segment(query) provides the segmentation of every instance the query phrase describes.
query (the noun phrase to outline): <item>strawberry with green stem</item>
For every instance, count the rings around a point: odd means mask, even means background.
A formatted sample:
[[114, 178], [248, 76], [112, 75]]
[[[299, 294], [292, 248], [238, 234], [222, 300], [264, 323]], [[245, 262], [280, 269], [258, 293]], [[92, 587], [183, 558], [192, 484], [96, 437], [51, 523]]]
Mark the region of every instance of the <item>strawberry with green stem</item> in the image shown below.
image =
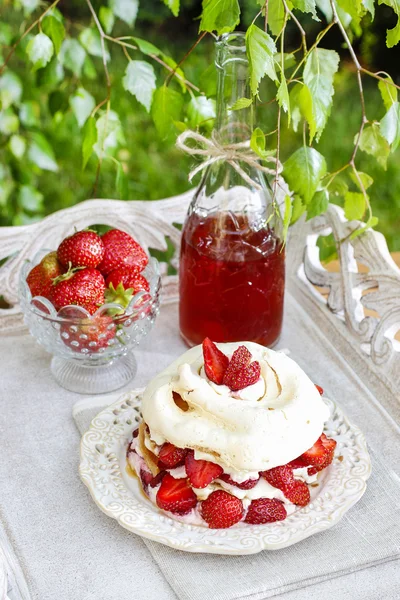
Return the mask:
[[104, 303], [105, 283], [103, 276], [99, 271], [93, 268], [88, 268], [84, 269], [70, 269], [68, 272], [54, 280], [51, 292], [50, 299], [57, 310], [69, 305], [76, 305], [85, 308], [90, 314], [94, 314], [99, 307]]
[[32, 296], [42, 296], [46, 298], [50, 297], [53, 281], [56, 278], [63, 274], [66, 270], [57, 258], [57, 252], [51, 252], [46, 254], [39, 264], [34, 267], [29, 273], [27, 277], [27, 283], [30, 289]]
[[65, 267], [85, 267], [96, 268], [102, 261], [104, 256], [105, 250], [103, 242], [101, 238], [95, 231], [87, 229], [88, 230], [78, 231], [72, 235], [64, 239], [59, 246], [57, 252], [58, 259]]

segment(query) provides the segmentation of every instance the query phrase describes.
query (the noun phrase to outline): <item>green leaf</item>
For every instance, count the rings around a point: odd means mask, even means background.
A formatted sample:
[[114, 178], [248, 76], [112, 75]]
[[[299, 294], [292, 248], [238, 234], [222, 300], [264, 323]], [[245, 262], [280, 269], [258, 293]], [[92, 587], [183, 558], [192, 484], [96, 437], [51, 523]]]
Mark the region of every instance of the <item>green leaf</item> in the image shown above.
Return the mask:
[[96, 79], [97, 77], [97, 72], [93, 62], [89, 55], [87, 54], [84, 61], [83, 68], [83, 72], [84, 76], [92, 80]]
[[39, 124], [40, 116], [40, 107], [38, 103], [33, 101], [28, 101], [21, 104], [19, 113], [19, 117], [23, 125], [28, 128], [37, 126]]
[[[82, 45], [87, 51], [91, 55], [103, 58], [103, 51], [102, 47], [101, 38], [98, 30], [91, 28], [86, 28], [80, 33], [79, 38]], [[105, 45], [104, 52], [107, 62], [110, 58], [110, 55]]]
[[204, 124], [207, 128], [212, 128], [216, 113], [216, 103], [214, 99], [210, 99], [203, 96], [192, 97], [187, 108], [187, 115], [189, 127], [194, 128], [194, 129]]
[[61, 63], [68, 69], [72, 71], [75, 76], [79, 78], [81, 75], [83, 65], [85, 60], [86, 54], [84, 49], [79, 42], [75, 39], [66, 39], [63, 43], [61, 49], [59, 58]]
[[118, 160], [116, 178], [116, 183], [115, 181], [117, 193], [120, 199], [126, 200], [129, 194], [128, 187], [128, 179], [126, 174], [124, 171], [122, 164]]
[[400, 0], [379, 0], [378, 4], [380, 5], [384, 4], [392, 8], [397, 16], [398, 18], [396, 25], [393, 29], [387, 31], [386, 43], [387, 47], [391, 48], [398, 44], [400, 40]]
[[289, 226], [291, 222], [292, 212], [292, 204], [291, 199], [289, 195], [286, 195], [284, 201], [285, 209], [283, 219], [283, 237], [284, 243], [286, 243], [287, 235]]
[[293, 197], [292, 205], [292, 209], [291, 224], [294, 224], [301, 216], [306, 210], [306, 206], [303, 204], [302, 199], [299, 195], [295, 194]]
[[24, 185], [20, 187], [18, 194], [18, 203], [20, 207], [27, 211], [36, 213], [43, 210], [43, 194], [36, 189], [28, 185]]
[[73, 112], [78, 122], [79, 127], [82, 128], [82, 127], [90, 115], [96, 104], [93, 96], [82, 87], [79, 87], [75, 94], [71, 97], [69, 101]]
[[345, 196], [344, 210], [346, 219], [351, 220], [361, 220], [365, 214], [366, 206], [365, 196], [361, 193], [348, 191]]
[[152, 101], [153, 93], [156, 88], [156, 76], [152, 65], [147, 62], [139, 60], [133, 60], [128, 63], [122, 82], [124, 89], [130, 92], [146, 109], [149, 113]]
[[185, 77], [183, 70], [179, 67], [177, 67], [177, 64], [175, 60], [171, 57], [163, 53], [161, 53], [161, 55], [165, 63], [171, 67], [179, 77], [178, 77], [174, 80], [179, 84], [181, 88], [184, 93], [188, 90], [184, 81]]
[[20, 101], [23, 89], [21, 81], [19, 77], [13, 72], [8, 70], [0, 78], [0, 106], [2, 109], [6, 109], [13, 104], [18, 105]]
[[87, 121], [83, 129], [82, 157], [82, 168], [85, 169], [87, 163], [93, 151], [93, 147], [97, 140], [97, 130], [95, 121], [94, 117], [90, 117]]
[[386, 110], [389, 110], [392, 105], [398, 100], [398, 92], [396, 87], [394, 86], [392, 78], [389, 76], [387, 76], [385, 81], [379, 81], [378, 85]]
[[280, 85], [279, 85], [276, 98], [277, 98], [279, 104], [288, 115], [288, 125], [290, 125], [291, 112], [290, 109], [290, 103], [288, 89], [284, 73], [282, 73], [282, 77]]
[[13, 38], [13, 29], [10, 24], [4, 22], [0, 22], [0, 44], [3, 45], [7, 46], [11, 45], [11, 42]]
[[362, 4], [362, 0], [336, 0], [337, 5], [341, 8], [348, 14], [350, 15], [354, 23], [359, 24], [361, 18], [364, 12], [364, 8]]
[[292, 89], [289, 96], [291, 108], [293, 125], [294, 132], [298, 130], [298, 125], [300, 121], [301, 117], [305, 119], [309, 125], [310, 135], [310, 144], [312, 142], [316, 132], [316, 126], [313, 113], [313, 105], [311, 93], [308, 87], [298, 82]]
[[318, 48], [315, 48], [310, 54], [306, 62], [304, 70], [304, 82], [310, 90], [313, 104], [313, 114], [316, 127], [316, 139], [318, 141], [324, 129], [331, 110], [333, 94], [334, 94], [333, 81], [334, 75], [338, 69], [339, 61], [339, 56], [335, 51]]
[[244, 97], [240, 97], [242, 98], [237, 99], [230, 109], [231, 110], [240, 110], [248, 107], [252, 105], [253, 100], [249, 98]]
[[0, 111], [0, 132], [7, 136], [12, 134], [18, 131], [19, 125], [19, 120], [17, 116], [11, 107], [10, 107], [5, 110]]
[[[268, 27], [274, 36], [278, 36], [283, 27], [285, 19], [285, 11], [284, 6], [282, 0], [269, 0], [268, 9]], [[258, 4], [260, 5], [263, 10], [263, 15], [265, 12], [265, 0], [257, 0]], [[289, 8], [292, 8], [292, 2], [288, 3]]]
[[179, 13], [180, 4], [180, 0], [163, 0], [164, 4], [169, 7], [174, 16], [177, 17]]
[[120, 120], [118, 114], [110, 109], [107, 115], [107, 111], [96, 121], [97, 135], [97, 140], [93, 148], [96, 153], [99, 157], [111, 150], [111, 153], [118, 145], [118, 144], [122, 139], [122, 130]]
[[52, 41], [54, 45], [55, 51], [58, 55], [63, 41], [65, 37], [65, 30], [64, 26], [60, 20], [55, 17], [50, 15], [51, 16], [47, 16], [42, 20], [41, 25], [43, 31]]
[[58, 166], [55, 160], [53, 149], [49, 143], [43, 135], [39, 133], [33, 133], [31, 136], [31, 142], [28, 151], [28, 156], [29, 160], [41, 169], [56, 172], [58, 171]]
[[266, 142], [264, 132], [258, 127], [253, 130], [250, 141], [250, 148], [258, 155], [263, 158], [265, 151]]
[[49, 89], [56, 87], [58, 83], [64, 79], [64, 70], [63, 66], [55, 56], [44, 68], [39, 70], [36, 77], [37, 82], [37, 86]]
[[139, 6], [139, 0], [109, 0], [109, 4], [114, 14], [130, 26], [132, 27], [135, 22]]
[[19, 135], [12, 135], [12, 136], [9, 141], [9, 146], [10, 150], [14, 156], [17, 160], [21, 159], [25, 152], [26, 148], [26, 143], [24, 138]]
[[[325, 16], [328, 22], [332, 22], [333, 18], [333, 14], [332, 10], [331, 1], [329, 0], [316, 0], [316, 4], [317, 6]], [[352, 18], [349, 14], [344, 11], [341, 7], [336, 4], [337, 12], [340, 20], [346, 29], [350, 25]]]
[[[368, 174], [358, 170], [358, 174], [362, 184], [364, 188], [364, 190], [367, 190], [374, 182], [373, 178], [369, 175]], [[350, 173], [350, 177], [360, 190], [361, 190], [360, 182], [359, 181], [354, 172], [353, 171]]]
[[218, 35], [219, 35], [233, 31], [240, 21], [240, 8], [238, 0], [203, 0], [202, 6], [203, 8], [199, 30], [211, 32], [216, 31]]
[[136, 43], [138, 47], [141, 52], [147, 55], [153, 55], [151, 54], [158, 56], [162, 54], [162, 51], [156, 47], [156, 46], [149, 42], [140, 38], [136, 37], [132, 37], [132, 40]]
[[27, 46], [26, 51], [30, 60], [33, 64], [35, 70], [39, 69], [45, 66], [50, 60], [53, 55], [54, 51], [54, 47], [52, 42], [50, 38], [43, 33], [39, 33], [30, 40]]
[[284, 165], [283, 175], [291, 190], [295, 193], [299, 194], [307, 205], [311, 202], [311, 200], [314, 195], [322, 177], [326, 174], [327, 168], [325, 159], [318, 151], [313, 148], [307, 147], [302, 147], [291, 155]]
[[316, 192], [307, 207], [307, 221], [314, 217], [318, 216], [322, 214], [327, 210], [329, 203], [329, 193], [327, 189], [323, 189]]
[[294, 8], [306, 13], [311, 13], [314, 20], [318, 21], [320, 20], [317, 15], [316, 10], [316, 4], [315, 0], [292, 0], [292, 1]]
[[328, 186], [329, 191], [330, 195], [339, 196], [340, 196], [344, 197], [346, 193], [348, 190], [348, 185], [340, 175], [336, 175], [334, 179], [332, 181]]
[[375, 16], [375, 6], [374, 4], [375, 0], [362, 0], [362, 3], [365, 9], [370, 12], [372, 19], [373, 20]]
[[56, 91], [51, 92], [48, 98], [48, 103], [49, 109], [53, 117], [57, 112], [65, 112], [68, 108], [69, 104], [67, 96], [59, 90], [54, 90]]
[[374, 227], [378, 224], [379, 220], [376, 216], [371, 216], [363, 227], [360, 227], [353, 231], [349, 239], [352, 240], [361, 235], [369, 229]]
[[176, 134], [174, 121], [179, 121], [183, 104], [183, 98], [180, 93], [166, 86], [163, 86], [155, 91], [151, 112], [152, 117], [159, 135], [163, 139], [167, 138], [171, 139]]
[[[390, 146], [386, 139], [382, 136], [379, 123], [374, 123], [371, 125], [367, 125], [364, 129], [361, 136], [359, 146], [361, 150], [375, 157], [380, 165], [386, 170], [387, 161], [390, 151]], [[357, 135], [354, 141], [356, 142]]]
[[105, 6], [101, 6], [99, 12], [99, 18], [102, 25], [106, 33], [109, 35], [112, 31], [115, 21], [115, 17], [113, 12], [110, 8]]
[[[294, 66], [296, 63], [295, 55], [292, 53], [283, 53], [284, 61], [284, 69], [290, 68]], [[274, 60], [276, 65], [280, 68], [281, 68], [282, 56], [281, 52], [279, 52], [274, 55]]]
[[24, 10], [25, 15], [30, 15], [33, 11], [37, 9], [40, 3], [40, 0], [20, 0], [20, 2]]
[[386, 114], [380, 122], [380, 129], [383, 136], [391, 146], [391, 151], [394, 152], [397, 148], [400, 142], [400, 102], [395, 102], [389, 109]]
[[259, 84], [264, 75], [268, 75], [274, 82], [278, 80], [275, 70], [274, 55], [276, 51], [275, 43], [271, 36], [253, 24], [248, 29], [246, 33], [246, 47], [250, 66], [251, 88], [253, 95], [258, 93]]

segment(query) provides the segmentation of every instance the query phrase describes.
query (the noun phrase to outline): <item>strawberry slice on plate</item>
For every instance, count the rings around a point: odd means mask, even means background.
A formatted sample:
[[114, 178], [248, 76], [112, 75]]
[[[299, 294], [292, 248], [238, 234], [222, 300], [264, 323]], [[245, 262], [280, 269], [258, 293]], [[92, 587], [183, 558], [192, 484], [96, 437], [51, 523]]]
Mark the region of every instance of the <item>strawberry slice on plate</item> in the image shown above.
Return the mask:
[[290, 500], [294, 504], [301, 506], [307, 505], [310, 501], [310, 492], [308, 487], [306, 483], [302, 481], [298, 480], [294, 480], [290, 485], [286, 486], [283, 492], [286, 498]]
[[222, 475], [223, 471], [222, 467], [209, 461], [203, 460], [195, 460], [193, 451], [189, 451], [185, 459], [185, 464], [186, 472], [192, 486], [201, 489], [206, 487], [214, 480]]
[[223, 474], [219, 476], [219, 479], [229, 484], [237, 487], [240, 489], [244, 490], [248, 490], [254, 488], [257, 484], [260, 478], [256, 479], [249, 479], [239, 483], [235, 481], [227, 474], [223, 473]]
[[281, 466], [275, 467], [269, 470], [262, 472], [262, 476], [273, 486], [283, 491], [286, 487], [291, 485], [294, 481], [293, 470], [291, 466], [287, 465], [283, 465]]
[[249, 507], [246, 515], [245, 522], [251, 524], [261, 524], [270, 523], [283, 520], [286, 518], [287, 514], [284, 504], [280, 501], [276, 499], [260, 498], [252, 501]]
[[177, 447], [171, 443], [165, 442], [161, 448], [158, 456], [159, 460], [162, 464], [161, 466], [168, 469], [177, 467], [184, 464], [185, 458], [187, 453], [187, 449], [182, 449]]
[[156, 502], [159, 508], [174, 513], [182, 515], [186, 514], [196, 506], [197, 502], [197, 498], [186, 478], [176, 479], [167, 473], [163, 478], [159, 489], [156, 496]]
[[244, 512], [241, 500], [225, 491], [221, 490], [213, 491], [208, 498], [201, 503], [201, 513], [202, 517], [208, 524], [209, 528], [215, 529], [222, 528], [229, 528], [240, 521]]
[[320, 436], [316, 441], [313, 446], [301, 455], [301, 459], [306, 463], [313, 466], [318, 467], [322, 467], [325, 461], [326, 454], [326, 450]]
[[221, 351], [217, 347], [209, 338], [205, 338], [202, 345], [203, 351], [205, 373], [210, 381], [219, 385], [223, 383], [224, 376], [229, 364], [229, 358]]

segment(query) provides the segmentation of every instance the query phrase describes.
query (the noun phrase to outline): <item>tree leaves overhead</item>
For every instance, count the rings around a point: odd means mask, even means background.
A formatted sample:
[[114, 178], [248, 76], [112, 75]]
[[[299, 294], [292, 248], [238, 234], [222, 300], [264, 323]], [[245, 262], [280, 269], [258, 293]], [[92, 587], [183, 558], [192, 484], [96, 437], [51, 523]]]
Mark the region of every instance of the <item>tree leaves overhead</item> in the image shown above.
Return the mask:
[[361, 193], [348, 191], [345, 196], [345, 201], [344, 205], [345, 217], [349, 220], [362, 220], [364, 216], [366, 208], [366, 203], [364, 195]]
[[331, 50], [316, 48], [310, 54], [306, 62], [304, 70], [304, 82], [308, 87], [312, 96], [313, 106], [313, 114], [316, 127], [316, 139], [318, 141], [325, 127], [326, 123], [331, 111], [332, 101], [334, 92], [333, 83], [334, 74], [337, 72], [339, 63], [339, 56], [335, 51]]
[[316, 191], [322, 177], [326, 174], [327, 168], [325, 159], [318, 151], [313, 148], [303, 146], [291, 155], [284, 165], [283, 175], [291, 190], [295, 193], [300, 195], [306, 204], [310, 203]]
[[362, 0], [362, 3], [365, 9], [370, 12], [372, 19], [373, 20], [375, 16], [375, 0]]
[[33, 64], [35, 70], [44, 67], [50, 60], [53, 55], [54, 51], [54, 47], [52, 42], [50, 38], [43, 33], [39, 33], [32, 38], [29, 42], [27, 46], [26, 51], [30, 60]]
[[[89, 28], [85, 28], [80, 34], [79, 39], [82, 45], [87, 51], [91, 55], [99, 57], [103, 57], [103, 53], [101, 39], [98, 29]], [[105, 45], [105, 56], [107, 61], [111, 58]]]
[[162, 139], [170, 139], [176, 135], [176, 128], [173, 122], [180, 120], [183, 103], [182, 95], [170, 88], [164, 85], [156, 90], [153, 98], [153, 102], [151, 112], [156, 128]]
[[106, 33], [110, 35], [114, 26], [115, 20], [115, 16], [111, 8], [105, 6], [101, 6], [99, 12], [99, 19]]
[[393, 153], [396, 150], [400, 143], [400, 102], [395, 102], [389, 109], [386, 114], [383, 118], [380, 123], [380, 127], [381, 133], [390, 145]]
[[389, 110], [393, 103], [397, 101], [398, 97], [398, 93], [397, 88], [393, 85], [393, 81], [391, 77], [387, 76], [385, 81], [379, 81], [378, 86], [386, 109]]
[[180, 0], [163, 0], [164, 4], [169, 7], [172, 13], [175, 17], [177, 17], [179, 13], [180, 4]]
[[79, 78], [81, 74], [85, 59], [86, 53], [84, 49], [79, 42], [75, 39], [67, 38], [62, 44], [59, 58], [62, 65], [73, 72], [74, 75]]
[[276, 49], [275, 43], [271, 36], [253, 24], [248, 29], [246, 33], [246, 47], [250, 66], [251, 88], [253, 95], [257, 94], [260, 81], [267, 74], [274, 82], [278, 79], [275, 71], [274, 56]]
[[364, 8], [361, 0], [336, 0], [337, 5], [341, 8], [348, 14], [350, 15], [354, 23], [358, 25], [362, 16], [364, 12]]
[[387, 140], [382, 136], [379, 123], [374, 123], [365, 127], [362, 133], [359, 146], [361, 150], [375, 157], [380, 165], [386, 170], [387, 161], [390, 151], [390, 146]]
[[97, 140], [97, 134], [98, 136], [95, 120], [92, 116], [86, 122], [83, 131], [82, 157], [82, 168], [84, 169], [89, 159], [93, 152], [93, 148]]
[[240, 97], [242, 98], [238, 98], [230, 108], [232, 110], [240, 110], [246, 108], [247, 108], [252, 105], [253, 101], [252, 99], [244, 97]]
[[281, 82], [278, 89], [276, 98], [279, 104], [288, 115], [288, 123], [290, 126], [291, 113], [289, 96], [287, 84], [284, 74], [282, 74]]
[[[364, 188], [364, 190], [366, 190], [372, 185], [374, 181], [372, 177], [366, 173], [359, 171], [358, 172], [358, 176], [361, 181], [362, 185]], [[350, 177], [352, 180], [361, 191], [362, 189], [360, 185], [360, 182], [354, 172], [350, 172]]]
[[19, 190], [18, 195], [18, 203], [21, 208], [29, 212], [41, 212], [43, 209], [43, 194], [31, 186], [29, 185], [22, 185]]
[[152, 65], [147, 62], [139, 60], [129, 61], [127, 66], [123, 80], [124, 89], [130, 92], [146, 109], [149, 113], [152, 101], [153, 93], [156, 88], [156, 76]]
[[212, 128], [216, 114], [216, 103], [214, 99], [207, 98], [204, 96], [198, 96], [192, 98], [189, 103], [187, 109], [188, 126], [195, 129], [202, 125], [209, 129]]
[[97, 140], [93, 147], [93, 149], [99, 157], [112, 152], [117, 147], [119, 142], [123, 139], [121, 124], [118, 114], [112, 110], [108, 110], [96, 121], [97, 136]]
[[95, 106], [95, 101], [92, 95], [88, 92], [82, 87], [80, 87], [73, 96], [71, 96], [69, 101], [73, 112], [78, 122], [80, 129], [84, 124], [90, 115]]
[[393, 47], [399, 43], [400, 39], [400, 0], [379, 0], [379, 5], [383, 4], [388, 6], [392, 8], [396, 14], [398, 19], [396, 24], [394, 28], [387, 31], [386, 44], [389, 48]]
[[52, 41], [54, 45], [55, 51], [58, 55], [63, 41], [65, 37], [65, 29], [63, 23], [58, 19], [51, 15], [45, 17], [42, 21], [41, 26], [43, 31]]
[[327, 189], [323, 189], [316, 192], [307, 207], [307, 221], [314, 217], [318, 216], [326, 212], [329, 204], [329, 193]]
[[290, 102], [292, 114], [293, 130], [297, 131], [300, 120], [303, 118], [308, 122], [310, 133], [310, 144], [312, 142], [316, 132], [316, 125], [313, 113], [313, 103], [311, 93], [308, 87], [299, 83], [292, 88], [290, 95]]
[[[268, 9], [268, 26], [270, 30], [274, 36], [278, 36], [281, 31], [284, 24], [285, 18], [285, 11], [284, 6], [282, 0], [269, 0]], [[265, 11], [265, 0], [257, 0], [258, 4], [262, 7], [264, 15]], [[293, 8], [292, 2], [287, 2], [289, 9]]]
[[218, 35], [219, 35], [233, 31], [240, 21], [240, 9], [238, 0], [203, 0], [202, 4], [203, 8], [202, 16], [200, 24], [199, 31], [206, 31], [211, 32], [216, 31]]
[[137, 45], [142, 53], [149, 55], [153, 54], [157, 56], [161, 55], [163, 53], [156, 46], [149, 42], [140, 38], [136, 37], [132, 37], [132, 39]]
[[316, 10], [316, 4], [315, 0], [292, 0], [292, 1], [294, 8], [306, 13], [311, 13], [314, 20], [318, 21], [320, 20], [317, 15]]
[[28, 151], [28, 156], [29, 160], [41, 169], [56, 172], [58, 171], [58, 167], [52, 147], [44, 136], [38, 132], [31, 135], [31, 142]]
[[139, 0], [109, 0], [109, 4], [115, 15], [132, 27], [134, 24], [136, 19], [139, 6]]
[[0, 77], [0, 105], [2, 109], [6, 109], [13, 104], [17, 106], [20, 102], [22, 94], [23, 89], [21, 80], [16, 74], [9, 70]]

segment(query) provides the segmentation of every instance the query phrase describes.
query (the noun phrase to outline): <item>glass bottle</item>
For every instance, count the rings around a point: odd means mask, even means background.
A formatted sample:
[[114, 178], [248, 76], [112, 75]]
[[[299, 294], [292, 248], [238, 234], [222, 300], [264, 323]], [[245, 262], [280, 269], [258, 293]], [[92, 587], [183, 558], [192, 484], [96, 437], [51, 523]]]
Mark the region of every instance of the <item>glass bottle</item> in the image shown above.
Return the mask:
[[[206, 336], [217, 342], [254, 341], [266, 346], [274, 346], [280, 335], [282, 326], [285, 276], [285, 254], [282, 239], [282, 222], [277, 209], [273, 206], [271, 189], [262, 172], [242, 161], [240, 166], [252, 180], [259, 184], [259, 189], [245, 181], [228, 162], [221, 160], [208, 167], [190, 205], [182, 233], [179, 276], [180, 280], [180, 328], [182, 337], [190, 345], [200, 344]], [[250, 140], [255, 108], [253, 102], [249, 107], [238, 110], [230, 110], [238, 98], [251, 98], [248, 60], [246, 53], [244, 33], [235, 32], [221, 36], [216, 43], [216, 65], [218, 76], [216, 121], [214, 135], [221, 144], [230, 144]]]

